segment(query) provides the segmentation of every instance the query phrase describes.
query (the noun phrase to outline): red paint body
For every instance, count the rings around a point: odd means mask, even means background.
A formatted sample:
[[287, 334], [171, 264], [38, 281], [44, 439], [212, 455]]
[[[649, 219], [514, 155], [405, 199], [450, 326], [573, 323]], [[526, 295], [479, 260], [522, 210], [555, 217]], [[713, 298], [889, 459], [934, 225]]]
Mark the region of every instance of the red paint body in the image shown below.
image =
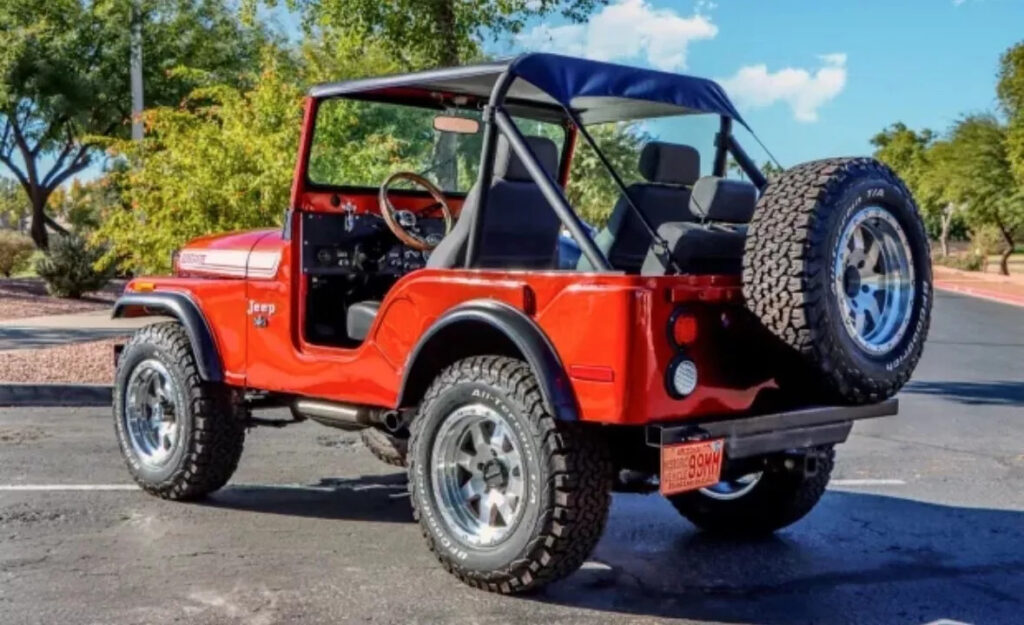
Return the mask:
[[[736, 276], [671, 276], [659, 277], [566, 271], [511, 271], [452, 269], [421, 269], [405, 275], [391, 288], [364, 343], [352, 349], [311, 345], [302, 338], [306, 282], [300, 268], [301, 236], [287, 238], [277, 229], [199, 238], [181, 251], [177, 277], [134, 279], [126, 290], [174, 290], [188, 293], [198, 303], [213, 332], [229, 385], [384, 407], [396, 407], [404, 372], [415, 344], [437, 318], [460, 303], [483, 298], [499, 300], [524, 312], [534, 321], [554, 347], [569, 376], [582, 420], [614, 424], [636, 424], [748, 410], [760, 390], [773, 385], [772, 378], [736, 374], [721, 356], [723, 345], [717, 337], [727, 332], [733, 315], [739, 316], [740, 284]], [[354, 203], [359, 212], [378, 212], [376, 194], [310, 190], [305, 179], [316, 101], [308, 101], [292, 194], [291, 232], [299, 234], [301, 212], [338, 212], [330, 196]], [[677, 351], [671, 342], [670, 315], [681, 305], [695, 316], [699, 334], [686, 353], [699, 366], [699, 387], [685, 399], [673, 399], [666, 390], [665, 373]], [[237, 277], [226, 277], [223, 267], [203, 268], [203, 263], [236, 263], [239, 254], [248, 255], [248, 269]], [[267, 327], [255, 326], [247, 307], [253, 302], [272, 307]], [[430, 204], [429, 197], [393, 196], [395, 207], [413, 209]], [[457, 213], [462, 199], [451, 197], [452, 211]], [[567, 182], [568, 166], [563, 163], [560, 182]], [[267, 268], [276, 257], [276, 270]]]

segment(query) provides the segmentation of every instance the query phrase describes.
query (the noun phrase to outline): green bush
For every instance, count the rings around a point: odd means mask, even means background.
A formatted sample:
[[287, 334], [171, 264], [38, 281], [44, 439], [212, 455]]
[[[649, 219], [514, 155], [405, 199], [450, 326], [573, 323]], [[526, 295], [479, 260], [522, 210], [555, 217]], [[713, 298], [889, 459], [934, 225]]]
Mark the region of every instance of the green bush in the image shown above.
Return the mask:
[[52, 238], [48, 254], [37, 260], [36, 272], [46, 282], [48, 291], [56, 297], [80, 298], [84, 293], [100, 290], [109, 280], [109, 272], [96, 270], [97, 261], [103, 256], [104, 250], [90, 246], [82, 236], [74, 234]]
[[30, 238], [14, 231], [0, 231], [0, 273], [5, 277], [11, 277], [14, 273], [22, 271], [26, 267], [34, 249], [34, 244]]
[[994, 226], [988, 225], [976, 229], [972, 232], [970, 248], [972, 255], [985, 256], [1003, 253], [1006, 249], [1006, 242], [999, 229]]
[[952, 254], [948, 256], [933, 256], [934, 262], [937, 264], [948, 267], [968, 271], [982, 271], [986, 263], [986, 256], [977, 254], [972, 251], [966, 254], [956, 255]]

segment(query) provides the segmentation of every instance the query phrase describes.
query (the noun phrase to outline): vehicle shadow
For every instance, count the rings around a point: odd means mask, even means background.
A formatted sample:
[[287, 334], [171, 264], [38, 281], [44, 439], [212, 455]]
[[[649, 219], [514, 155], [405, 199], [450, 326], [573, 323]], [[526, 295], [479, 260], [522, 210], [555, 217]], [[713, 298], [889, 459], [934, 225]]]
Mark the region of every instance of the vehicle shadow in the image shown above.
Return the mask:
[[977, 382], [955, 381], [913, 381], [903, 388], [902, 392], [908, 394], [929, 395], [970, 405], [1024, 406], [1024, 381], [981, 381]]
[[944, 506], [879, 495], [830, 491], [808, 519], [772, 537], [747, 541], [725, 540], [698, 533], [658, 497], [618, 496], [605, 535], [589, 563], [571, 577], [531, 595], [534, 601], [638, 616], [678, 618], [730, 623], [752, 622], [779, 625], [806, 623], [930, 623], [944, 618], [973, 623], [1019, 623], [1024, 610], [1024, 512]]
[[323, 478], [317, 483], [309, 485], [230, 485], [202, 501], [200, 505], [241, 511], [338, 520], [352, 520], [397, 523], [413, 522], [408, 499], [405, 473], [395, 473], [384, 475], [366, 475], [354, 478]]

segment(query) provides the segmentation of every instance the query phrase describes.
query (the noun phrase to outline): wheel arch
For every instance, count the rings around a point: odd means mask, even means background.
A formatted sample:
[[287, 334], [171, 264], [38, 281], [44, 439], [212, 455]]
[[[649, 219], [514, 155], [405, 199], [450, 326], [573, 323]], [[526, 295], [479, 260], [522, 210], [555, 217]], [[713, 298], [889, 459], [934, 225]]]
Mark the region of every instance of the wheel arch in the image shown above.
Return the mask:
[[423, 334], [411, 352], [404, 371], [397, 403], [398, 408], [415, 406], [422, 398], [433, 379], [446, 366], [467, 357], [486, 354], [503, 355], [524, 359], [528, 364], [537, 378], [546, 407], [558, 420], [575, 421], [579, 418], [576, 400], [569, 378], [554, 347], [536, 323], [518, 309], [494, 300], [474, 300], [452, 308], [436, 320]]
[[223, 367], [210, 326], [194, 300], [186, 294], [177, 292], [151, 292], [149, 293], [131, 293], [123, 295], [115, 302], [112, 317], [119, 318], [155, 315], [174, 317], [185, 329], [195, 355], [200, 378], [208, 382], [223, 382]]

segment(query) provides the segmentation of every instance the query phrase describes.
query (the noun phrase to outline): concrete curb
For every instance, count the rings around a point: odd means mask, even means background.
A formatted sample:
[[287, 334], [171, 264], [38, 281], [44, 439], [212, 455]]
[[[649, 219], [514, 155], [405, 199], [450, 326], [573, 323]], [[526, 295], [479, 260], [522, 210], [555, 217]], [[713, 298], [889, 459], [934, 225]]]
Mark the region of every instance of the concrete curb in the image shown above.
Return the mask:
[[71, 384], [0, 384], [0, 407], [33, 407], [87, 407], [108, 406], [112, 405], [112, 387], [103, 385]]

